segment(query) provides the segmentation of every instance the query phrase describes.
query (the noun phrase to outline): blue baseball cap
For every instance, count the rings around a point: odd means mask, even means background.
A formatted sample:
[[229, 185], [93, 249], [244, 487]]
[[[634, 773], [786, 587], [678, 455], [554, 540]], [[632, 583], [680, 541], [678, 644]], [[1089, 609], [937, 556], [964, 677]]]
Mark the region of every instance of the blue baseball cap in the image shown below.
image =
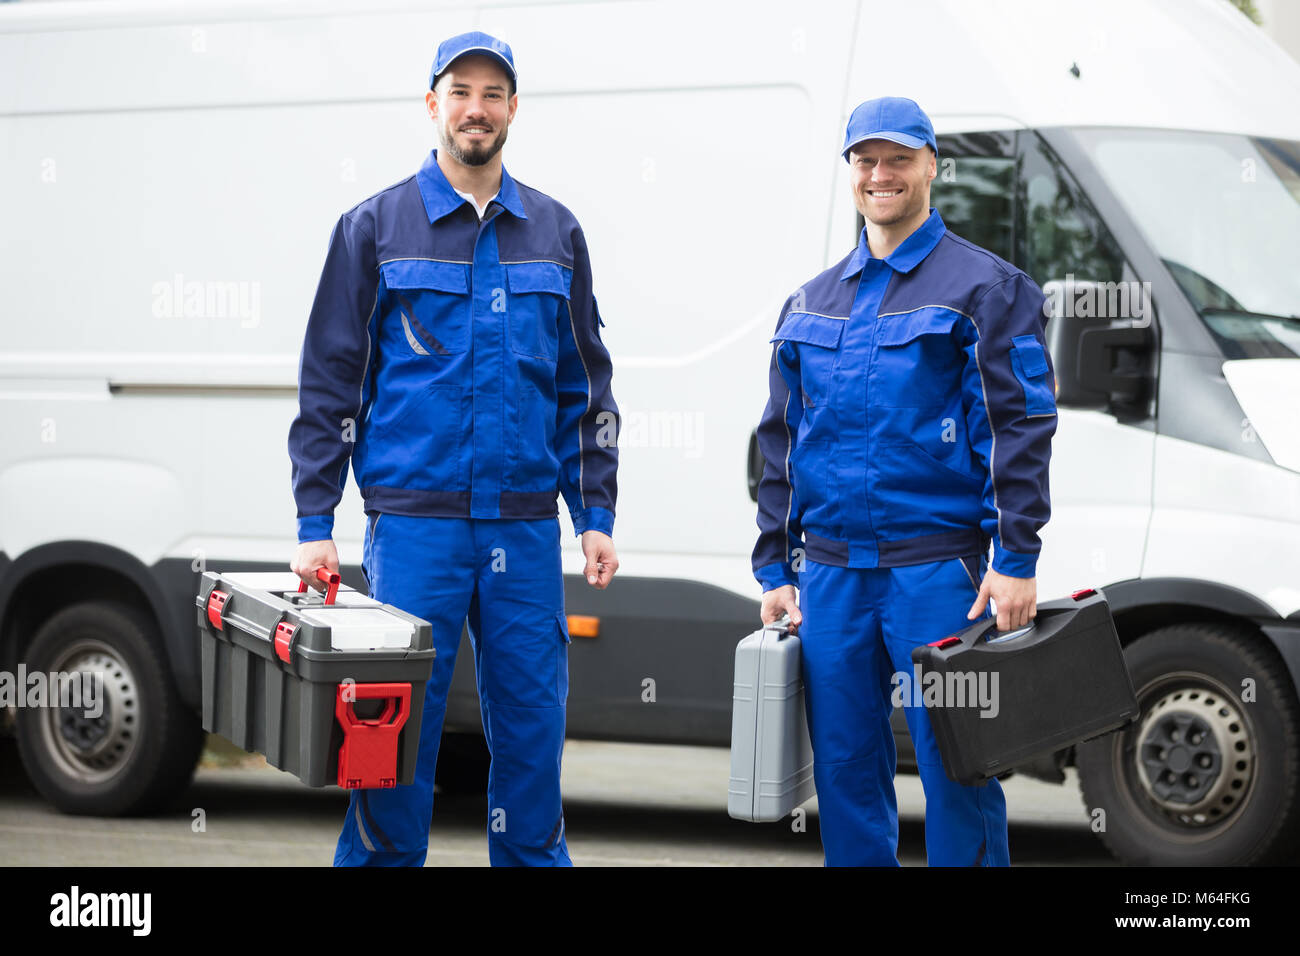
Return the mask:
[[517, 78], [511, 49], [508, 44], [485, 33], [475, 31], [461, 34], [445, 40], [439, 45], [431, 71], [429, 84], [430, 90], [435, 86], [438, 78], [456, 59], [468, 54], [479, 54], [495, 57], [508, 74], [513, 84], [517, 90]]
[[897, 97], [883, 97], [862, 102], [853, 112], [848, 122], [842, 155], [847, 162], [850, 149], [861, 142], [871, 139], [883, 139], [916, 149], [928, 144], [937, 156], [935, 135], [930, 119], [914, 100]]

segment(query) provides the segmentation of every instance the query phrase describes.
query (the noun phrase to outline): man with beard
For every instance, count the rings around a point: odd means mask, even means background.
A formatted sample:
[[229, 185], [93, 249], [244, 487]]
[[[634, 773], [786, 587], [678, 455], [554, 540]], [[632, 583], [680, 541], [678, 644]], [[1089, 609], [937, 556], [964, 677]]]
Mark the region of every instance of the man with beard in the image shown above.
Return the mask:
[[[766, 463], [759, 490], [758, 538], [752, 567], [764, 591], [761, 614], [767, 624], [786, 612], [799, 632], [823, 846], [827, 865], [897, 865], [896, 753], [890, 726], [892, 675], [912, 675], [911, 650], [961, 629], [995, 603], [999, 631], [1023, 627], [1035, 616], [1038, 533], [1049, 517], [1048, 462], [1056, 421], [1052, 372], [1044, 341], [1043, 293], [1021, 270], [949, 232], [929, 202], [938, 151], [930, 119], [911, 99], [883, 98], [862, 103], [850, 117], [842, 156], [849, 163], [854, 202], [866, 222], [855, 251], [790, 296], [780, 314], [769, 376], [770, 398], [757, 435]], [[967, 788], [947, 779], [926, 709], [907, 705], [905, 713], [926, 798], [925, 844], [930, 865], [1008, 865], [1009, 857], [1005, 798], [997, 780]]]
[[515, 66], [509, 46], [481, 32], [452, 37], [438, 47], [425, 102], [441, 143], [417, 173], [345, 212], [335, 228], [304, 339], [299, 374], [300, 410], [288, 435], [300, 544], [290, 567], [315, 588], [317, 568], [339, 568], [331, 530], [350, 459], [368, 516], [362, 566], [374, 597], [432, 622], [436, 655], [425, 701], [414, 784], [387, 789], [354, 790], [335, 855], [335, 865], [423, 865], [427, 852], [436, 759], [462, 625], [469, 623], [485, 737], [492, 757], [488, 785], [488, 847], [493, 865], [569, 865], [559, 784], [569, 674], [556, 495], [564, 497], [585, 555], [587, 584], [603, 590], [619, 566], [612, 539], [618, 452], [605, 436], [617, 420], [608, 354], [601, 341], [587, 245], [574, 215], [549, 197], [510, 178], [500, 154], [517, 107]]

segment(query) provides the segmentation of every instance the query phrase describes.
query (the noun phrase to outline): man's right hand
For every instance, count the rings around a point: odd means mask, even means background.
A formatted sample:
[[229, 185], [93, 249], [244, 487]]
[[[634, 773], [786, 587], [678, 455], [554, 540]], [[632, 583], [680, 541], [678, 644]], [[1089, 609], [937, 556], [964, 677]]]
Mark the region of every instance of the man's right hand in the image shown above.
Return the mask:
[[797, 604], [796, 589], [793, 585], [785, 585], [765, 592], [762, 597], [761, 614], [761, 621], [765, 626], [776, 621], [784, 614], [788, 614], [790, 619], [790, 632], [795, 634], [802, 620], [802, 616]]
[[315, 571], [322, 566], [335, 573], [339, 572], [339, 562], [336, 547], [332, 539], [325, 539], [300, 543], [290, 566], [292, 571], [310, 587], [322, 592], [326, 591], [326, 585], [315, 577]]

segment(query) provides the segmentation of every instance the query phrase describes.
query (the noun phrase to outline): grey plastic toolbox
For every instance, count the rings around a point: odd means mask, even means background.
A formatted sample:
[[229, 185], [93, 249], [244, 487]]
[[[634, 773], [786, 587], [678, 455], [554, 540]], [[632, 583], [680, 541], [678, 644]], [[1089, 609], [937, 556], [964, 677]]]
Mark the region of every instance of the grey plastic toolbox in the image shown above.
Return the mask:
[[382, 604], [339, 584], [338, 575], [319, 570], [318, 576], [329, 583], [328, 594], [297, 590], [298, 576], [285, 573], [203, 573], [196, 601], [201, 656], [203, 728], [223, 736], [245, 750], [263, 753], [271, 765], [292, 773], [314, 788], [333, 783], [350, 788], [389, 787], [413, 782], [425, 690], [434, 657], [431, 625], [393, 606]]
[[757, 822], [777, 821], [815, 795], [812, 748], [807, 727], [801, 673], [801, 643], [798, 637], [789, 633], [783, 621], [754, 633], [740, 641], [736, 649], [728, 813], [734, 818]]

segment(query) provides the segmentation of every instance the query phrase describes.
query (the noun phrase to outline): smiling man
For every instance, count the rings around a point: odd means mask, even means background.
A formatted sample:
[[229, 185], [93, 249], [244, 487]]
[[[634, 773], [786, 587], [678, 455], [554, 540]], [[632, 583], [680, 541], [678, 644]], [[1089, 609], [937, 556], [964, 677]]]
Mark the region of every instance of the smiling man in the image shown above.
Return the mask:
[[[897, 865], [896, 753], [889, 721], [893, 674], [912, 675], [911, 649], [955, 632], [996, 604], [998, 630], [1017, 629], [1035, 616], [1038, 533], [1049, 517], [1048, 463], [1055, 424], [1054, 384], [1044, 340], [1043, 294], [1022, 271], [949, 232], [929, 201], [938, 150], [930, 119], [911, 99], [885, 98], [864, 102], [851, 114], [844, 145], [855, 205], [866, 221], [856, 250], [788, 298], [778, 321], [769, 379], [770, 398], [757, 435], [766, 464], [760, 485], [754, 572], [763, 589], [762, 620], [768, 624], [787, 612], [799, 632], [823, 844], [827, 865]], [[926, 847], [931, 865], [1008, 865], [1006, 802], [997, 780], [969, 788], [947, 779], [925, 708], [908, 706], [905, 712], [926, 797]]]
[[335, 856], [335, 865], [422, 865], [426, 857], [439, 741], [462, 628], [468, 620], [485, 735], [492, 757], [488, 785], [488, 847], [493, 865], [568, 865], [559, 780], [569, 673], [556, 494], [564, 496], [585, 555], [587, 584], [602, 590], [619, 567], [612, 535], [618, 450], [596, 437], [601, 426], [616, 419], [609, 355], [601, 341], [587, 245], [575, 217], [555, 200], [510, 178], [500, 155], [518, 104], [512, 50], [484, 33], [467, 33], [439, 45], [425, 101], [440, 144], [417, 173], [345, 212], [335, 229], [304, 339], [299, 378], [300, 411], [288, 436], [300, 543], [290, 567], [314, 588], [316, 568], [338, 569], [332, 522], [351, 462], [368, 514], [363, 563], [372, 596], [432, 622], [436, 655], [426, 694], [414, 784], [353, 793]]

